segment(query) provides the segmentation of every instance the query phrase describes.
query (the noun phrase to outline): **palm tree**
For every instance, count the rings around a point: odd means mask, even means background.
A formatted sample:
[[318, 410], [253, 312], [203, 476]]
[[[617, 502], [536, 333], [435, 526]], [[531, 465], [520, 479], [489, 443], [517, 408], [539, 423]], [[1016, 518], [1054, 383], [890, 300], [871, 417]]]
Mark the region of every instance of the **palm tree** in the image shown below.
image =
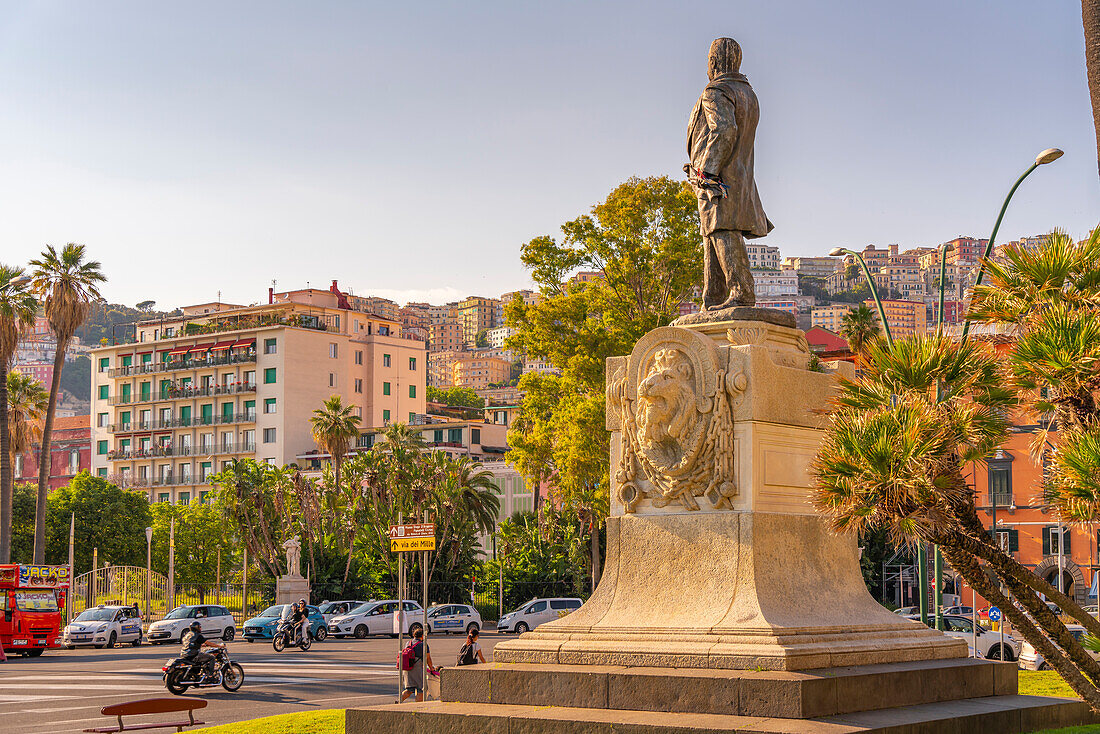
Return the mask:
[[866, 304], [861, 304], [843, 317], [840, 333], [848, 342], [852, 352], [858, 355], [862, 355], [870, 343], [880, 335], [881, 327], [875, 315]]
[[22, 269], [0, 264], [0, 563], [8, 563], [10, 559], [13, 499], [13, 482], [8, 419], [7, 374], [18, 344], [21, 333], [33, 323], [38, 307], [37, 302], [26, 286]]
[[[964, 464], [985, 457], [1008, 436], [1008, 415], [1018, 402], [1004, 369], [1003, 359], [983, 344], [957, 343], [939, 334], [898, 339], [892, 346], [879, 339], [867, 348], [865, 369], [856, 381], [842, 380], [833, 415], [814, 465], [815, 486], [814, 503], [832, 519], [837, 531], [852, 532], [885, 527], [896, 544], [918, 542], [938, 543], [949, 563], [985, 598], [1002, 609], [1022, 634], [1091, 706], [1100, 710], [1100, 689], [1088, 679], [1100, 680], [1100, 668], [1035, 592], [1042, 592], [1083, 623], [1091, 631], [1100, 630], [1100, 623], [994, 545], [976, 513], [973, 493], [961, 471]], [[1011, 601], [978, 565], [981, 559], [1013, 595]]]
[[1081, 0], [1082, 10], [1082, 23], [1084, 32], [1086, 72], [1094, 121], [1094, 129], [1097, 143], [1098, 169], [1100, 169], [1100, 0]]
[[39, 258], [31, 261], [34, 291], [43, 299], [46, 318], [55, 336], [56, 346], [49, 404], [44, 422], [40, 456], [33, 559], [34, 564], [43, 564], [45, 559], [46, 506], [50, 468], [50, 454], [53, 425], [60, 388], [60, 380], [68, 346], [76, 331], [86, 320], [92, 302], [103, 299], [97, 286], [106, 280], [98, 261], [85, 261], [85, 246], [69, 242], [59, 251], [49, 245]]
[[41, 436], [41, 426], [39, 422], [44, 418], [49, 402], [49, 395], [40, 381], [17, 372], [12, 371], [7, 374], [7, 409], [10, 438], [10, 452], [13, 462], [16, 455], [28, 451]]
[[[330, 508], [335, 515], [335, 505], [337, 497], [343, 489], [341, 482], [341, 466], [350, 446], [352, 440], [359, 436], [360, 417], [352, 414], [353, 407], [343, 405], [340, 395], [332, 395], [322, 403], [322, 407], [314, 411], [310, 420], [312, 437], [321, 449], [331, 456], [334, 472], [334, 484], [329, 495]], [[344, 576], [345, 584], [349, 575], [354, 539], [354, 525], [348, 535], [347, 560]], [[350, 509], [350, 517], [354, 518], [362, 491], [356, 487]]]

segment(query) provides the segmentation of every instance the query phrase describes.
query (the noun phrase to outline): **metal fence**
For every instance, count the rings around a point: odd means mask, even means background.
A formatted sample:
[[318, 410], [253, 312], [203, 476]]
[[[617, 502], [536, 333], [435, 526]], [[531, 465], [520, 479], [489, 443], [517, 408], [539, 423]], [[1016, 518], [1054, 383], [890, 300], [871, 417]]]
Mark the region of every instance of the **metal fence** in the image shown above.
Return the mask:
[[[238, 626], [267, 607], [275, 603], [276, 588], [274, 584], [266, 583], [250, 583], [246, 586], [239, 583], [223, 583], [221, 584], [176, 584], [173, 596], [174, 606], [187, 605], [213, 604], [226, 607], [232, 615]], [[153, 617], [148, 621], [154, 621], [161, 617]]]

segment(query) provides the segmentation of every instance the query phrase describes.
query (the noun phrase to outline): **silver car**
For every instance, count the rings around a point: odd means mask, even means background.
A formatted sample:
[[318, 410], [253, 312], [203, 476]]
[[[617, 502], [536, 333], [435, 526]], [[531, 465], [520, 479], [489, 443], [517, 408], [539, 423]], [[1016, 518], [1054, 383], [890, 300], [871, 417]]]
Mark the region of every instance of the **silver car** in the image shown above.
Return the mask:
[[545, 598], [531, 600], [513, 611], [502, 616], [498, 622], [497, 629], [501, 632], [514, 632], [521, 634], [535, 628], [544, 623], [558, 619], [580, 608], [583, 603], [579, 598]]

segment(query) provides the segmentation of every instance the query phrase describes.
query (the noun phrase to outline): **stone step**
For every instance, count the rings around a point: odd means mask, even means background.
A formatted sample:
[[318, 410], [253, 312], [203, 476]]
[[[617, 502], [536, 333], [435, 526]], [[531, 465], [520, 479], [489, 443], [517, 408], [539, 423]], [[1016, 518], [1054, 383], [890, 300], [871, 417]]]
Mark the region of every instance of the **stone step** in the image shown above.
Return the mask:
[[577, 734], [700, 734], [704, 732], [759, 734], [1016, 734], [1046, 729], [1100, 722], [1080, 700], [1027, 696], [996, 696], [895, 708], [807, 720], [708, 714], [693, 714], [624, 710], [439, 702], [395, 704], [346, 711], [345, 734]]
[[1017, 693], [1018, 670], [1015, 664], [965, 658], [796, 671], [734, 670], [502, 663], [491, 663], [443, 669], [440, 699], [450, 702], [636, 710], [806, 719], [861, 711]]

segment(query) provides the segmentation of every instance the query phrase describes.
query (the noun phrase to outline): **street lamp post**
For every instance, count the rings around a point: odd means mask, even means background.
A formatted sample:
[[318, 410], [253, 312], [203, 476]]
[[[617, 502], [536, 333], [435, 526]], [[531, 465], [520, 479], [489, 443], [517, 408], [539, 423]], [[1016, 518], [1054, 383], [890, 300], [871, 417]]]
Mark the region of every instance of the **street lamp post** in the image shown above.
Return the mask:
[[845, 254], [851, 254], [857, 259], [862, 269], [868, 284], [873, 299], [876, 305], [888, 344], [892, 345], [892, 335], [886, 317], [883, 304], [880, 298], [872, 276], [866, 263], [861, 254], [851, 249], [841, 247], [837, 247], [830, 250], [829, 255], [835, 257]]
[[150, 616], [151, 596], [151, 543], [153, 532], [153, 527], [146, 527], [145, 532], [147, 540], [147, 562], [145, 590], [145, 615]]
[[[985, 262], [991, 255], [999, 229], [1008, 206], [1014, 194], [1023, 181], [1039, 166], [1053, 162], [1063, 155], [1063, 151], [1056, 148], [1048, 148], [1037, 155], [1034, 161], [1016, 181], [1010, 189], [1004, 200], [983, 254], [983, 260], [980, 266], [975, 282], [975, 287], [981, 284], [985, 274]], [[962, 342], [966, 341], [970, 325], [970, 319], [966, 318], [962, 334]]]

